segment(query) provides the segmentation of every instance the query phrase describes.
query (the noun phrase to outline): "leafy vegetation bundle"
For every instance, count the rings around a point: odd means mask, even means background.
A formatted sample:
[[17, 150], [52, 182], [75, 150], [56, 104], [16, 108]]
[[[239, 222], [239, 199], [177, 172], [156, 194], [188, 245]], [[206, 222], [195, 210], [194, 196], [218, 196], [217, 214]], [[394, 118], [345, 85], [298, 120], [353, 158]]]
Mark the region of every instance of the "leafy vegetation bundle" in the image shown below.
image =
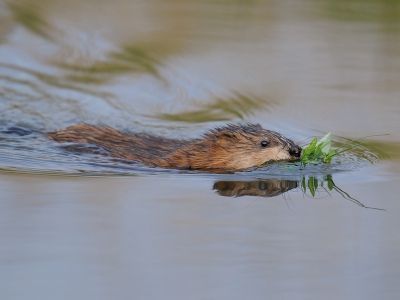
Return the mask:
[[331, 133], [329, 133], [318, 141], [318, 139], [314, 138], [309, 145], [303, 147], [301, 160], [302, 164], [306, 165], [306, 164], [322, 162], [325, 163], [331, 163], [333, 157], [339, 154], [359, 146], [366, 142], [356, 142], [356, 140], [352, 140], [347, 143], [336, 149], [331, 149]]

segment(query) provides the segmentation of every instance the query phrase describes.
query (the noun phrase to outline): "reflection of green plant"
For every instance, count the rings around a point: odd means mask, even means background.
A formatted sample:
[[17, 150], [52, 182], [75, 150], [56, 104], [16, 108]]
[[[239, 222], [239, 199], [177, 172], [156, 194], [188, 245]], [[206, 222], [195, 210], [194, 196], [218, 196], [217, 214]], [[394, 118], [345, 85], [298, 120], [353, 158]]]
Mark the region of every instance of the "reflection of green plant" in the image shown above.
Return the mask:
[[[328, 193], [328, 191], [335, 191], [340, 194], [343, 198], [352, 202], [362, 207], [367, 208], [381, 210], [385, 210], [378, 208], [368, 207], [356, 199], [351, 197], [350, 195], [338, 187], [334, 182], [331, 175], [329, 174], [320, 179], [316, 177], [311, 176], [309, 177], [303, 176], [301, 182], [301, 187], [304, 194], [307, 194], [308, 190], [314, 198], [319, 188], [321, 188]], [[328, 190], [325, 188], [324, 183], [326, 183]]]
[[7, 6], [12, 14], [14, 20], [19, 23], [27, 29], [46, 39], [50, 39], [50, 34], [49, 36], [48, 30], [52, 28], [49, 23], [45, 19], [42, 15], [42, 12], [40, 11], [40, 7], [33, 3], [18, 4], [14, 2], [13, 3], [9, 2]]
[[370, 152], [374, 153], [381, 159], [400, 159], [400, 143], [395, 141], [369, 141], [367, 145], [366, 146]]
[[[0, 67], [9, 68], [15, 70], [20, 71], [33, 76], [42, 83], [51, 86], [62, 89], [72, 90], [101, 97], [105, 99], [114, 97], [112, 94], [96, 90], [97, 91], [75, 83], [71, 83], [67, 80], [60, 78], [56, 76], [50, 75], [34, 70], [28, 68], [10, 65], [8, 64], [0, 63]], [[8, 76], [1, 76], [0, 74], [0, 78], [4, 80], [9, 82], [13, 82], [27, 85], [39, 92], [45, 95], [50, 97], [46, 90], [41, 88], [39, 84], [35, 81], [23, 80], [15, 78]]]
[[398, 23], [400, 20], [400, 2], [397, 0], [388, 0], [384, 1], [380, 0], [326, 0], [322, 2], [326, 8], [325, 11], [329, 16], [337, 19], [355, 21], [369, 21], [388, 22]]
[[150, 50], [136, 46], [125, 46], [118, 52], [111, 52], [106, 61], [97, 61], [88, 66], [77, 64], [58, 64], [58, 66], [73, 72], [66, 76], [70, 80], [75, 82], [84, 83], [98, 84], [109, 80], [112, 76], [127, 73], [146, 73], [154, 76], [159, 77], [158, 67], [162, 62], [155, 58]]
[[208, 104], [204, 108], [175, 114], [161, 114], [159, 117], [166, 120], [196, 123], [203, 122], [232, 120], [234, 118], [244, 119], [246, 116], [250, 115], [255, 111], [265, 108], [271, 102], [266, 99], [254, 96], [247, 96], [239, 93], [235, 93], [234, 97], [226, 99], [217, 98], [214, 103]]

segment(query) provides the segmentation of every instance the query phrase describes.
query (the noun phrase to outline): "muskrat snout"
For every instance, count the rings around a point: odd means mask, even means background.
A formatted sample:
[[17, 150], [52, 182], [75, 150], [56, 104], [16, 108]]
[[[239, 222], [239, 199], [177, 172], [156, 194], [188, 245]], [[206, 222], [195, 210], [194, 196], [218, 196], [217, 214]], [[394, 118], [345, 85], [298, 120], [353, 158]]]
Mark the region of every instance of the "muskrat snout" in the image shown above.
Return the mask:
[[299, 158], [300, 158], [302, 150], [300, 146], [294, 145], [296, 146], [292, 146], [289, 150], [289, 154], [294, 157]]

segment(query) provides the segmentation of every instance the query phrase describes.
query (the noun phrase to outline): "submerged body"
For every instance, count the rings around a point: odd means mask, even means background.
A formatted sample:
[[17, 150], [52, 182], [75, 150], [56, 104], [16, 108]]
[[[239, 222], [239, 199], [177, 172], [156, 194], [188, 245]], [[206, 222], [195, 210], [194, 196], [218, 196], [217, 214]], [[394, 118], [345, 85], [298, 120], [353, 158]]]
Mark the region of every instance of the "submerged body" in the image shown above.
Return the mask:
[[96, 126], [85, 124], [79, 124], [54, 132], [46, 133], [47, 137], [60, 143], [69, 142], [93, 144], [102, 148], [115, 157], [141, 162], [151, 166], [156, 166], [166, 168], [181, 168], [197, 170], [241, 170], [260, 165], [268, 161], [289, 160], [299, 160], [301, 153], [301, 148], [295, 143], [276, 132], [263, 129], [260, 125], [229, 125], [211, 130], [198, 139], [185, 140], [165, 138], [144, 133], [132, 133], [122, 132], [106, 126]]

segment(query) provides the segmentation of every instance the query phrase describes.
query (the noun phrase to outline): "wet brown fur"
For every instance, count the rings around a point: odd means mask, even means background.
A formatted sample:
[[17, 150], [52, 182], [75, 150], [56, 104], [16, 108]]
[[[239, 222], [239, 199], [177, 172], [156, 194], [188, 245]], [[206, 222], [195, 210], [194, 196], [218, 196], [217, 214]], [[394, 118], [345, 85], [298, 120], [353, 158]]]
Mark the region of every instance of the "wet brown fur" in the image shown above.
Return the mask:
[[[292, 141], [273, 131], [265, 130], [259, 125], [229, 125], [211, 130], [204, 134], [202, 138], [189, 140], [172, 139], [143, 133], [130, 133], [122, 132], [106, 126], [96, 126], [85, 124], [79, 124], [54, 132], [45, 133], [48, 138], [61, 143], [69, 142], [93, 144], [102, 148], [115, 157], [142, 162], [148, 165], [169, 168], [210, 169], [240, 170], [260, 165], [266, 161], [277, 160], [294, 160], [300, 157], [301, 148]], [[265, 140], [269, 143], [268, 147], [262, 147], [260, 142]]]

